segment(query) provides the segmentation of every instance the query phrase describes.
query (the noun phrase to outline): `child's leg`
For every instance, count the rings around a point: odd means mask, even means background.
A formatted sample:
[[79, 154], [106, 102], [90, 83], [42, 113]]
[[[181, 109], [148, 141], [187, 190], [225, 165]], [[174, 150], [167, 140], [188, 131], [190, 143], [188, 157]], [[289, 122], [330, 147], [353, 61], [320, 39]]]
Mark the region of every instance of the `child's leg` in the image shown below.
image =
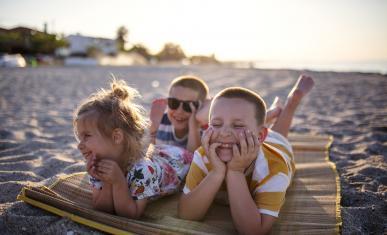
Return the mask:
[[280, 114], [282, 110], [283, 106], [283, 105], [278, 96], [276, 96], [273, 102], [269, 108], [266, 112], [265, 126], [269, 128], [270, 128], [272, 124], [273, 124]]
[[311, 90], [314, 85], [313, 79], [309, 76], [301, 75], [291, 91], [290, 92], [287, 98], [285, 105], [282, 110], [276, 121], [273, 125], [271, 129], [281, 134], [285, 137], [287, 137], [291, 124], [295, 112], [303, 97]]

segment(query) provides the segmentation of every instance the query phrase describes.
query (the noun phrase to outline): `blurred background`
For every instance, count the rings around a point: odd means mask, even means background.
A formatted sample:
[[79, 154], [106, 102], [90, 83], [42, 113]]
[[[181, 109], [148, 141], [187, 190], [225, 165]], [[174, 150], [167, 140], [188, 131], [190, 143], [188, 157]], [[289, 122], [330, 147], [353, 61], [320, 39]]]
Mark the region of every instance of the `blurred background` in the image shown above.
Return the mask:
[[198, 0], [128, 0], [93, 1], [79, 0], [75, 1], [55, 0], [50, 1], [36, 0], [0, 0], [0, 40], [1, 66], [74, 65], [114, 65], [118, 66], [156, 64], [206, 64], [229, 65], [239, 67], [309, 69], [315, 70], [356, 71], [387, 73], [387, 1], [381, 0], [313, 0], [297, 0], [291, 1], [273, 0], [269, 1], [259, 0], [214, 0], [210, 1]]

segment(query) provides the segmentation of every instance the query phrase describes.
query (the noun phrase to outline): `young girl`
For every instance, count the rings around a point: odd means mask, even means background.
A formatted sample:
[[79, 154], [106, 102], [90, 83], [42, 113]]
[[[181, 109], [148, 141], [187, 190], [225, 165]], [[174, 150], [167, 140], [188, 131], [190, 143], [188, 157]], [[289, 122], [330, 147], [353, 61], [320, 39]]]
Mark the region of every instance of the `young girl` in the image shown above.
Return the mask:
[[192, 154], [182, 148], [167, 145], [155, 146], [148, 144], [145, 137], [145, 131], [148, 125], [143, 108], [131, 101], [139, 95], [135, 89], [128, 87], [124, 81], [112, 80], [110, 90], [101, 90], [93, 94], [79, 106], [74, 115], [74, 129], [76, 137], [79, 141], [78, 148], [87, 161], [87, 168], [93, 192], [93, 205], [96, 209], [130, 218], [137, 218], [141, 216], [146, 206], [148, 200], [157, 198], [161, 196], [174, 193], [178, 191], [192, 161]]

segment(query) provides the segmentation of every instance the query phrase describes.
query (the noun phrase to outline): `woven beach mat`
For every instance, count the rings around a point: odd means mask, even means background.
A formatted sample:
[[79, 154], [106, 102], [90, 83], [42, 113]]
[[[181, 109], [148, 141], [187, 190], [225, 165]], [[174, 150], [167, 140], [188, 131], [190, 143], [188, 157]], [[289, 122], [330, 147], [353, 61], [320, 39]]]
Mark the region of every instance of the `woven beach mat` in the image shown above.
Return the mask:
[[[91, 204], [92, 196], [86, 173], [82, 172], [61, 177], [53, 183], [48, 186], [31, 187], [31, 186], [24, 187], [17, 198], [35, 206], [85, 225], [113, 234], [129, 234], [133, 233], [140, 234], [236, 234], [229, 207], [225, 205], [216, 203], [212, 205], [203, 221], [198, 222], [178, 219], [177, 214], [178, 194], [166, 197], [149, 203], [141, 220], [129, 219], [93, 210]], [[292, 184], [287, 191], [285, 204], [281, 209], [279, 218], [273, 227], [271, 234], [338, 234], [341, 225], [340, 210], [340, 191], [339, 179], [334, 164], [328, 160], [328, 151], [333, 137], [325, 136], [293, 135], [288, 136], [295, 154], [296, 172]]]

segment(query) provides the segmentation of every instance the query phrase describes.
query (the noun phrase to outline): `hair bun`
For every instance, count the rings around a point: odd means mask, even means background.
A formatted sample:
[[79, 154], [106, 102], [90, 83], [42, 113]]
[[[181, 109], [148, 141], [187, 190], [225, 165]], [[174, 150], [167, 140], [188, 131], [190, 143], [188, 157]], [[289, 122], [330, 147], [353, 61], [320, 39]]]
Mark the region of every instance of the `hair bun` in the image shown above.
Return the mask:
[[111, 88], [112, 96], [117, 98], [121, 100], [125, 100], [127, 99], [130, 101], [139, 96], [139, 94], [137, 90], [128, 86], [124, 80], [119, 80], [113, 79], [113, 80], [111, 83]]

